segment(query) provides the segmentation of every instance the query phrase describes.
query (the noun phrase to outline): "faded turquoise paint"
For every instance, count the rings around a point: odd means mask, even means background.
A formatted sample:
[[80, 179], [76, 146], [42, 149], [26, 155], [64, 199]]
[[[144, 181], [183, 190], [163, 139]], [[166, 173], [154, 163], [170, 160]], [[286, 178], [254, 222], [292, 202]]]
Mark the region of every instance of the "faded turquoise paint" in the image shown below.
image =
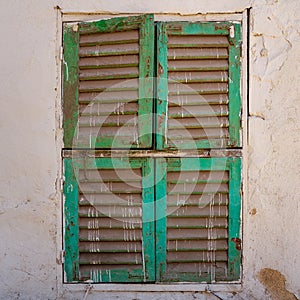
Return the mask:
[[152, 138], [153, 106], [154, 96], [153, 89], [154, 67], [154, 15], [145, 15], [141, 24], [140, 31], [140, 40], [139, 71], [139, 76], [140, 80], [139, 85], [139, 96], [138, 119], [138, 123], [139, 139], [137, 147], [140, 148], [148, 148], [152, 147]]
[[92, 278], [90, 272], [83, 272], [82, 275], [85, 278], [90, 278], [90, 276], [94, 283], [129, 283], [127, 282], [134, 283], [140, 283], [144, 277], [143, 272], [143, 270], [137, 269], [139, 270], [134, 270], [129, 272], [125, 270], [116, 270], [110, 271], [112, 270], [93, 271], [92, 274]]
[[229, 170], [229, 167], [231, 158], [168, 158], [167, 163], [168, 161], [168, 171], [189, 171], [196, 170], [194, 171], [209, 170]]
[[126, 17], [124, 17], [111, 18], [111, 19], [95, 21], [91, 22], [83, 22], [79, 24], [79, 30], [80, 34], [83, 34], [102, 33], [119, 31], [139, 29], [141, 24], [143, 23], [147, 23], [151, 18], [153, 21], [153, 15], [149, 14], [146, 15]]
[[166, 271], [166, 264], [167, 246], [166, 242], [167, 230], [167, 215], [166, 217], [167, 209], [167, 204], [166, 200], [167, 192], [166, 171], [167, 167], [165, 158], [155, 158], [155, 168], [156, 172], [155, 177], [155, 194], [156, 224], [156, 232], [155, 230], [156, 238], [156, 281], [162, 281], [163, 276]]
[[142, 210], [142, 223], [143, 221], [142, 230], [143, 234], [142, 235], [143, 259], [143, 263], [145, 267], [145, 272], [144, 276], [143, 281], [147, 282], [151, 281], [155, 281], [155, 240], [154, 231], [155, 226], [154, 203], [154, 158], [148, 158], [144, 160], [142, 170], [142, 188], [143, 186], [142, 195], [143, 199]]
[[73, 138], [75, 133], [78, 120], [78, 62], [79, 40], [79, 35], [78, 31], [73, 31], [73, 26], [64, 23], [63, 30], [63, 41], [64, 49], [62, 70], [63, 68], [63, 87], [62, 91], [63, 105], [63, 118], [64, 140], [64, 148], [71, 148], [73, 145]]
[[233, 23], [227, 22], [167, 22], [166, 25], [168, 33], [174, 35], [183, 35], [181, 34], [190, 35], [228, 35], [229, 31], [229, 26]]
[[241, 25], [236, 23], [231, 25], [233, 29], [234, 36], [229, 38], [230, 45], [229, 46], [229, 109], [229, 124], [230, 146], [237, 147], [241, 146], [240, 136], [241, 118], [241, 102], [240, 83], [241, 79], [240, 70], [241, 60], [240, 62], [241, 44]]
[[168, 53], [167, 44], [167, 40], [166, 23], [157, 23], [157, 66], [156, 64], [157, 71], [157, 86], [156, 113], [156, 149], [160, 150], [167, 147], [166, 134], [167, 136], [167, 111], [168, 105], [167, 101], [168, 97], [168, 61], [167, 57]]
[[229, 217], [228, 240], [228, 281], [240, 279], [241, 257], [241, 248], [237, 249], [240, 245], [235, 243], [236, 239], [240, 240], [240, 231], [241, 209], [241, 184], [242, 180], [241, 175], [242, 162], [240, 158], [231, 158], [230, 170], [229, 193]]
[[[126, 158], [92, 158], [64, 159], [64, 165], [65, 183], [64, 187], [65, 203], [65, 246], [66, 254], [64, 267], [67, 275], [67, 282], [80, 282], [82, 277], [87, 276], [95, 282], [144, 282], [155, 281], [155, 253], [154, 230], [154, 159], [150, 158], [142, 158], [130, 159]], [[83, 273], [79, 277], [79, 237], [78, 214], [78, 201], [79, 191], [77, 179], [78, 175], [80, 169], [111, 169], [115, 170], [122, 169], [142, 169], [142, 218], [143, 223], [142, 230], [142, 241], [144, 268], [133, 271], [118, 270], [98, 271], [94, 271], [88, 274]]]
[[218, 148], [224, 148], [224, 145], [226, 148], [226, 143], [225, 145], [224, 140], [218, 139], [211, 139], [207, 140], [185, 140], [181, 142], [177, 142], [175, 146], [171, 144], [172, 140], [168, 140], [169, 142], [168, 149], [199, 149]]
[[73, 163], [73, 159], [64, 159], [64, 177], [65, 175], [64, 190], [65, 201], [64, 205], [65, 229], [64, 231], [65, 243], [64, 247], [65, 251], [65, 257], [64, 268], [66, 275], [66, 282], [77, 282], [79, 279], [79, 250], [78, 237], [79, 233], [78, 220], [78, 185], [76, 177], [76, 169], [74, 169]]
[[76, 165], [81, 169], [87, 168], [88, 169], [134, 169], [141, 168], [142, 164], [145, 160], [145, 158], [139, 158], [131, 159], [127, 157], [122, 158], [116, 157], [117, 158], [112, 157], [100, 158], [90, 158], [86, 157], [88, 158], [80, 158], [76, 159]]

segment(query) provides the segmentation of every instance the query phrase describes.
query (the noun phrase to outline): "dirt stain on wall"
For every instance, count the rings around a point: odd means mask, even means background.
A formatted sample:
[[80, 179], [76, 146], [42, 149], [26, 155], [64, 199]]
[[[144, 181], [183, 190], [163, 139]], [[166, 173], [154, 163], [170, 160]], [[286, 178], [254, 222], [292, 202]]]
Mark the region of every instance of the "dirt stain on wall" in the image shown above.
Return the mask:
[[286, 290], [285, 284], [286, 280], [285, 276], [280, 273], [279, 271], [267, 268], [264, 268], [259, 272], [258, 277], [259, 281], [264, 285], [266, 289], [270, 294], [273, 300], [297, 300], [297, 299], [294, 294]]

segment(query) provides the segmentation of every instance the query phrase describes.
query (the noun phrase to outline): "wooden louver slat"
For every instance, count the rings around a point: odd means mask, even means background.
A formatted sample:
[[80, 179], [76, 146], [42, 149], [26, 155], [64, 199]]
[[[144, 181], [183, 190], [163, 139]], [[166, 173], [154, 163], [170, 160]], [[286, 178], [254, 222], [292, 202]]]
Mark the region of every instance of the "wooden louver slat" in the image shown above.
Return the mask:
[[[168, 58], [168, 91], [169, 95], [175, 95], [183, 97], [190, 94], [197, 98], [199, 102], [203, 100], [204, 104], [206, 100], [202, 98], [202, 95], [211, 94], [217, 99], [220, 95], [228, 93], [228, 86], [227, 82], [228, 74], [228, 57], [220, 60], [219, 53], [226, 53], [228, 48], [228, 40], [226, 36], [179, 36], [173, 36], [168, 34], [168, 47], [172, 53], [173, 47], [179, 47], [185, 50], [179, 57], [173, 53], [173, 57]], [[172, 103], [169, 98], [168, 106], [169, 118], [175, 116], [173, 112], [175, 107], [172, 107], [177, 104], [177, 109], [181, 110], [181, 114], [177, 115], [177, 120], [181, 118], [188, 119], [195, 119], [198, 125], [192, 128], [184, 127], [180, 129], [169, 120], [167, 136], [171, 144], [173, 142], [177, 148], [184, 144], [179, 141], [183, 139], [197, 142], [204, 140], [212, 141], [228, 139], [229, 135], [229, 131], [223, 129], [220, 125], [218, 118], [219, 115], [218, 110], [228, 111], [227, 104], [218, 103], [212, 104], [208, 103], [207, 108], [195, 106], [191, 107], [188, 98], [186, 102], [176, 103]], [[205, 58], [190, 59], [189, 50], [194, 51], [195, 46], [204, 52], [207, 46], [212, 47], [219, 47], [217, 48], [207, 48], [211, 50], [206, 52]], [[202, 127], [202, 118], [206, 118], [209, 111], [211, 116], [212, 123], [208, 126]], [[216, 78], [212, 79], [212, 74], [218, 74]], [[211, 73], [216, 70], [219, 73]], [[186, 107], [190, 113], [186, 113]], [[208, 60], [207, 58], [208, 54], [210, 54]], [[181, 78], [180, 82], [176, 81]]]
[[[89, 68], [81, 70], [79, 74], [79, 104], [81, 107], [81, 96], [84, 93], [96, 93], [103, 94], [102, 97], [111, 93], [115, 94], [116, 98], [107, 103], [102, 103], [101, 99], [92, 100], [85, 108], [83, 114], [85, 119], [90, 118], [89, 122], [82, 128], [81, 115], [79, 118], [78, 139], [81, 143], [98, 144], [97, 139], [102, 138], [122, 139], [126, 143], [133, 144], [138, 142], [137, 123], [129, 122], [125, 129], [123, 126], [122, 116], [126, 113], [130, 111], [136, 115], [138, 114], [138, 103], [133, 107], [132, 103], [125, 103], [119, 101], [118, 93], [125, 93], [131, 91], [136, 92], [136, 99], [138, 99], [138, 79], [132, 79], [134, 73], [138, 77], [139, 72], [138, 67], [139, 48], [138, 41], [138, 30], [132, 31], [128, 31], [109, 33], [100, 33], [80, 36], [79, 61], [80, 69], [89, 60], [93, 59], [94, 63], [90, 64]], [[129, 66], [122, 64], [123, 59], [127, 62], [133, 55], [121, 54], [131, 50], [136, 51], [135, 66]], [[117, 122], [112, 124], [108, 118], [116, 114]], [[97, 106], [97, 114], [93, 115], [93, 106]], [[108, 117], [100, 119], [96, 117], [101, 115], [105, 115]], [[94, 58], [84, 58], [90, 56], [91, 53]], [[119, 64], [114, 64], [119, 59]], [[111, 76], [106, 80], [105, 76]], [[110, 52], [114, 56], [109, 56]], [[102, 55], [107, 53], [107, 57]], [[120, 77], [120, 79], [114, 79]], [[100, 145], [104, 142], [100, 142]], [[93, 139], [93, 141], [88, 140]]]

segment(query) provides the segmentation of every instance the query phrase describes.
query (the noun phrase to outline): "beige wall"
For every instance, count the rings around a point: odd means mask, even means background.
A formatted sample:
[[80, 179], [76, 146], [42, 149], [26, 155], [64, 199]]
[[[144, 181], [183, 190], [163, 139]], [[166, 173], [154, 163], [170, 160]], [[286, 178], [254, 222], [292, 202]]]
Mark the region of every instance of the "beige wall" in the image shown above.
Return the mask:
[[[267, 282], [264, 278], [273, 276], [276, 283], [280, 274], [261, 269], [269, 268], [279, 271], [286, 279], [286, 288], [300, 298], [300, 235], [298, 231], [300, 227], [299, 209], [300, 191], [299, 183], [300, 175], [300, 28], [300, 0], [210, 1], [206, 0], [112, 1], [106, 0], [46, 1], [30, 0], [2, 2], [0, 3], [1, 60], [0, 159], [1, 163], [0, 198], [0, 299], [83, 299], [85, 292], [85, 286], [62, 285], [62, 270], [59, 251], [62, 243], [61, 212], [61, 197], [59, 181], [61, 164], [60, 159], [61, 140], [60, 119], [60, 64], [58, 51], [61, 44], [61, 12], [67, 20], [79, 13], [127, 14], [132, 13], [161, 13], [160, 18], [172, 17], [169, 13], [187, 15], [203, 18], [194, 14], [225, 13], [242, 13], [251, 6], [250, 31], [250, 56], [248, 146], [245, 133], [244, 205], [243, 210], [243, 276], [242, 285], [211, 287], [222, 299], [268, 299], [270, 294], [266, 292]], [[210, 293], [200, 293], [187, 292], [192, 289], [204, 290], [205, 286], [189, 288], [184, 286], [185, 293], [146, 292], [154, 287], [137, 286], [145, 292], [117, 292], [117, 285], [102, 294], [96, 286], [87, 298], [119, 299], [217, 299]], [[222, 18], [222, 14], [211, 17], [207, 14], [207, 18]], [[283, 300], [292, 295], [282, 294]], [[248, 124], [244, 115], [244, 128]], [[285, 291], [278, 289], [277, 295]]]

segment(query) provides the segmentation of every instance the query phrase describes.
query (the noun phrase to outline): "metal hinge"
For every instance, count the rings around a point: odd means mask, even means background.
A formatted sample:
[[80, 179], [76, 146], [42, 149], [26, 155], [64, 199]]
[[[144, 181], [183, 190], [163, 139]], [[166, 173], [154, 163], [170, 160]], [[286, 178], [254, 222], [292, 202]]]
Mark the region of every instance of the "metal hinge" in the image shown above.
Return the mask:
[[60, 61], [63, 61], [63, 47], [61, 46], [59, 50], [59, 57]]
[[60, 257], [56, 259], [57, 264], [61, 264], [60, 265], [64, 263], [65, 251], [66, 250], [61, 250], [59, 256]]
[[65, 183], [64, 178], [60, 178], [59, 181], [59, 185], [61, 193], [62, 192], [64, 187], [64, 181]]
[[60, 260], [62, 264], [63, 264], [65, 260], [64, 261], [65, 255], [65, 250], [61, 250], [60, 253]]

